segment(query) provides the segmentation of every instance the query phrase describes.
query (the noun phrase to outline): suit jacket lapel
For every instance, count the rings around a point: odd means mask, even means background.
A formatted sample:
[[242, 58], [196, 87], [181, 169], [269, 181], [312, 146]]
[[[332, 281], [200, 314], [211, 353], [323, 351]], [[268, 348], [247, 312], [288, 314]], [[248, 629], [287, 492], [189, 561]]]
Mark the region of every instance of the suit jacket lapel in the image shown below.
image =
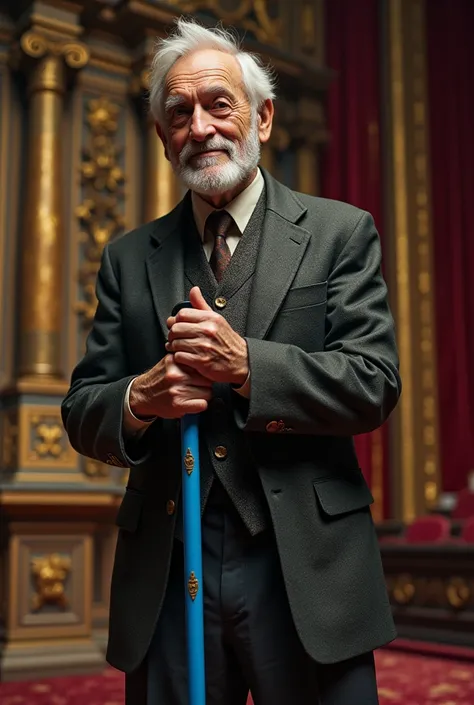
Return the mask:
[[268, 332], [289, 289], [298, 270], [306, 249], [310, 236], [309, 232], [296, 223], [304, 215], [307, 209], [292, 191], [273, 179], [266, 171], [262, 169], [267, 189], [267, 209], [262, 233], [247, 322], [246, 335], [250, 337], [263, 339]]
[[156, 222], [156, 227], [151, 236], [154, 247], [146, 262], [147, 272], [155, 309], [165, 340], [168, 336], [167, 319], [171, 314], [173, 307], [185, 298], [183, 243], [183, 230], [190, 198], [186, 196], [171, 213]]

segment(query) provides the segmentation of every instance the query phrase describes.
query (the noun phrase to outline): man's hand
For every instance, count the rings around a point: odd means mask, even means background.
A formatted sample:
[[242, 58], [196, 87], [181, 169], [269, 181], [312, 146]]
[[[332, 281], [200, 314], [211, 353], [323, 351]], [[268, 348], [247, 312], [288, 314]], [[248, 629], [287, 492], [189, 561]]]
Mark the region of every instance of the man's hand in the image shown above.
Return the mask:
[[249, 370], [247, 345], [244, 339], [234, 331], [225, 319], [210, 308], [204, 299], [199, 288], [194, 286], [190, 293], [190, 301], [193, 307], [180, 310], [176, 317], [170, 317], [167, 322], [170, 331], [166, 348], [172, 354], [177, 364], [191, 368], [210, 381], [239, 385], [243, 385], [247, 378]]
[[204, 377], [194, 370], [177, 364], [172, 355], [167, 355], [151, 369], [134, 380], [130, 392], [129, 404], [132, 412], [136, 417], [144, 419], [152, 417], [159, 417], [169, 419], [182, 417], [187, 414], [196, 414], [205, 411], [212, 394], [212, 382]]

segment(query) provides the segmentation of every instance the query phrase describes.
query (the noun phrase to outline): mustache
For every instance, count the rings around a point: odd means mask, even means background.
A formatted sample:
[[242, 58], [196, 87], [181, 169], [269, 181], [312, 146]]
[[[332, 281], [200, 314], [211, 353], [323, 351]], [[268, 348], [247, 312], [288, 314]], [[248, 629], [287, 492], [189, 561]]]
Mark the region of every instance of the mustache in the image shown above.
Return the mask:
[[194, 156], [212, 150], [222, 150], [232, 155], [234, 151], [234, 145], [231, 141], [221, 137], [214, 136], [205, 142], [196, 144], [190, 143], [186, 144], [181, 151], [179, 158], [180, 163], [184, 166]]

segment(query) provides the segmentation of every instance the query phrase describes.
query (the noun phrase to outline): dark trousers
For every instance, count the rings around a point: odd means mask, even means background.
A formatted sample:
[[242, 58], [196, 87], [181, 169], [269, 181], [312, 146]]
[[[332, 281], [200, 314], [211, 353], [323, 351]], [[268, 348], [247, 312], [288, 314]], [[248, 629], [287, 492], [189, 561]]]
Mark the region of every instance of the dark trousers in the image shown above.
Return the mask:
[[[334, 665], [319, 665], [309, 658], [299, 641], [290, 612], [274, 536], [271, 529], [255, 537], [250, 536], [223, 490], [216, 487], [212, 491], [204, 515], [202, 528], [205, 626], [206, 705], [245, 705], [249, 690], [256, 705], [377, 705], [378, 701], [373, 654], [369, 653]], [[127, 677], [126, 705], [188, 705], [185, 637], [183, 545], [176, 540], [167, 592], [157, 628], [146, 661], [136, 673]]]

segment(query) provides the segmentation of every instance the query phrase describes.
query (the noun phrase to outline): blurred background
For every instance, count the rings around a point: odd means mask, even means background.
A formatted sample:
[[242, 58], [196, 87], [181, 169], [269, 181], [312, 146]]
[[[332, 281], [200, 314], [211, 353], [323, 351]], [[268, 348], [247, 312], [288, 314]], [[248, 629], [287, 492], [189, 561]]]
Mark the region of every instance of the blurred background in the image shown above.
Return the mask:
[[126, 471], [78, 456], [68, 444], [59, 411], [73, 366], [82, 353], [96, 306], [94, 286], [104, 244], [138, 225], [168, 212], [182, 196], [146, 111], [148, 68], [155, 37], [165, 33], [176, 16], [189, 13], [205, 23], [236, 27], [247, 49], [257, 52], [276, 69], [279, 84], [274, 132], [262, 155], [262, 165], [292, 189], [346, 201], [372, 212], [381, 236], [386, 277], [396, 324], [404, 388], [399, 407], [384, 428], [356, 439], [358, 458], [374, 494], [373, 516], [379, 534], [388, 589], [400, 638], [378, 656], [381, 703], [467, 705], [474, 700], [474, 0], [13, 0], [0, 2], [0, 677], [4, 703], [116, 705], [123, 702], [121, 675], [105, 668], [108, 596], [115, 539], [114, 519], [127, 478]]

